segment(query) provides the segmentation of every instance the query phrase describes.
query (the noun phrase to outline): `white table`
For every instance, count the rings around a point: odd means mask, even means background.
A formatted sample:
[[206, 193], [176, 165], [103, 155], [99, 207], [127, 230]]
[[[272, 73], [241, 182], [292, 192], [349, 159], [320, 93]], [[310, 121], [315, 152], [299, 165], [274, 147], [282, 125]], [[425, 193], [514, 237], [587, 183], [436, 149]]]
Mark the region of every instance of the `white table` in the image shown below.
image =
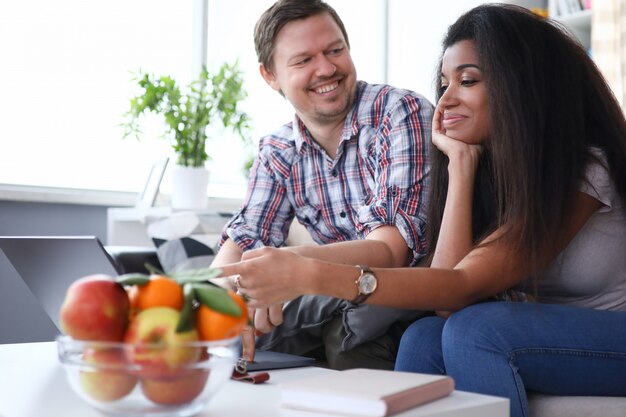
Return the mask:
[[[87, 405], [73, 392], [66, 381], [64, 371], [57, 358], [55, 342], [12, 344], [0, 345], [0, 417], [102, 417], [100, 413]], [[322, 368], [308, 367], [270, 372], [270, 381], [260, 385], [229, 381], [209, 403], [199, 417], [276, 417], [328, 417], [329, 415], [279, 408], [280, 392], [279, 383], [298, 378], [334, 371]], [[508, 399], [454, 391], [451, 396], [396, 415], [401, 417], [509, 417]]]

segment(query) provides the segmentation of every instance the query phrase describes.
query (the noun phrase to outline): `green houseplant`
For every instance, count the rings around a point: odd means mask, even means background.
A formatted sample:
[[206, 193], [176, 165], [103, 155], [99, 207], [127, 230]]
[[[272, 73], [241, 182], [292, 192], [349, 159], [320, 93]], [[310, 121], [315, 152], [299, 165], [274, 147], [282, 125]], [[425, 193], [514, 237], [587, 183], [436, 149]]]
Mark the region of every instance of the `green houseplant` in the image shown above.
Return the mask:
[[[139, 93], [130, 99], [130, 109], [125, 113], [124, 138], [133, 135], [139, 140], [141, 134], [140, 121], [147, 112], [162, 116], [165, 127], [164, 138], [170, 141], [177, 158], [176, 162], [180, 172], [193, 172], [196, 177], [201, 176], [199, 187], [203, 188], [202, 195], [198, 196], [198, 203], [180, 203], [187, 208], [202, 208], [202, 201], [206, 201], [206, 190], [208, 182], [208, 173], [204, 164], [211, 158], [205, 149], [208, 140], [207, 127], [217, 122], [221, 123], [225, 129], [230, 129], [248, 145], [251, 141], [247, 135], [250, 121], [248, 114], [240, 109], [240, 103], [248, 95], [243, 87], [243, 78], [237, 62], [233, 64], [225, 63], [213, 75], [204, 67], [198, 78], [182, 89], [175, 80], [168, 76], [159, 77], [140, 71], [134, 80], [139, 88]], [[177, 186], [176, 171], [173, 171], [173, 205], [176, 206], [177, 193], [195, 181], [188, 178], [181, 179]]]

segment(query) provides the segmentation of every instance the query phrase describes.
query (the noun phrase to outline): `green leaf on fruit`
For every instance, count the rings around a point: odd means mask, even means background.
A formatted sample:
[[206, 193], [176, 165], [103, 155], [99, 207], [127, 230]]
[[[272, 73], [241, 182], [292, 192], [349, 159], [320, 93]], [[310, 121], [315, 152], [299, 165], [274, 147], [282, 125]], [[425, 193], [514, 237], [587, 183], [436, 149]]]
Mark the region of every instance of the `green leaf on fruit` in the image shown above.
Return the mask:
[[208, 284], [200, 283], [192, 284], [195, 291], [196, 299], [202, 304], [211, 309], [224, 314], [237, 317], [240, 317], [243, 313], [240, 307], [230, 296], [227, 291], [223, 288]]
[[115, 279], [118, 284], [125, 286], [139, 285], [141, 286], [147, 284], [150, 280], [149, 275], [140, 273], [128, 273], [119, 276]]
[[183, 305], [178, 323], [176, 329], [176, 333], [181, 333], [189, 331], [194, 328], [194, 320], [193, 307], [195, 299], [195, 291], [192, 284], [188, 283], [183, 286]]
[[155, 275], [166, 276], [168, 275], [153, 265], [147, 262], [143, 264], [145, 265], [144, 266], [149, 273]]
[[211, 279], [219, 276], [223, 271], [219, 268], [201, 268], [203, 269], [198, 269], [186, 271], [183, 271], [171, 274], [170, 277], [175, 280], [180, 284], [188, 283], [195, 283], [207, 281]]

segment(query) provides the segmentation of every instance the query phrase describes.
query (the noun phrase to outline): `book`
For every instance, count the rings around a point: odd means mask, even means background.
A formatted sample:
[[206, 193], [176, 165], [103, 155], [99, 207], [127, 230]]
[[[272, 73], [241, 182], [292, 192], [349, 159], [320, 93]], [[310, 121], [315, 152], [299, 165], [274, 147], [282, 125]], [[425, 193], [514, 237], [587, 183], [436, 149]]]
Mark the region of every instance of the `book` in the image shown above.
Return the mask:
[[454, 380], [448, 376], [358, 368], [295, 380], [281, 384], [281, 407], [346, 415], [377, 417], [388, 416], [449, 395], [454, 389]]

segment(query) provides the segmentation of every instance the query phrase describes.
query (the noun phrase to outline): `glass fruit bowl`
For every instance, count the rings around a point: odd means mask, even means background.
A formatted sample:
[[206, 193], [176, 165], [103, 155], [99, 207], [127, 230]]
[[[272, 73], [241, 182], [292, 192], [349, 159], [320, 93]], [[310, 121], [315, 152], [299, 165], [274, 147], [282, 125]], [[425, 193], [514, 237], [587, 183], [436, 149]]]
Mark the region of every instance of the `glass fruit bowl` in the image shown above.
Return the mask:
[[65, 370], [69, 384], [80, 397], [94, 408], [109, 415], [132, 417], [136, 416], [183, 417], [195, 415], [204, 409], [209, 401], [230, 378], [238, 353], [238, 337], [208, 342], [189, 342], [176, 345], [136, 344], [105, 342], [77, 341], [66, 335], [57, 337], [58, 356]]

